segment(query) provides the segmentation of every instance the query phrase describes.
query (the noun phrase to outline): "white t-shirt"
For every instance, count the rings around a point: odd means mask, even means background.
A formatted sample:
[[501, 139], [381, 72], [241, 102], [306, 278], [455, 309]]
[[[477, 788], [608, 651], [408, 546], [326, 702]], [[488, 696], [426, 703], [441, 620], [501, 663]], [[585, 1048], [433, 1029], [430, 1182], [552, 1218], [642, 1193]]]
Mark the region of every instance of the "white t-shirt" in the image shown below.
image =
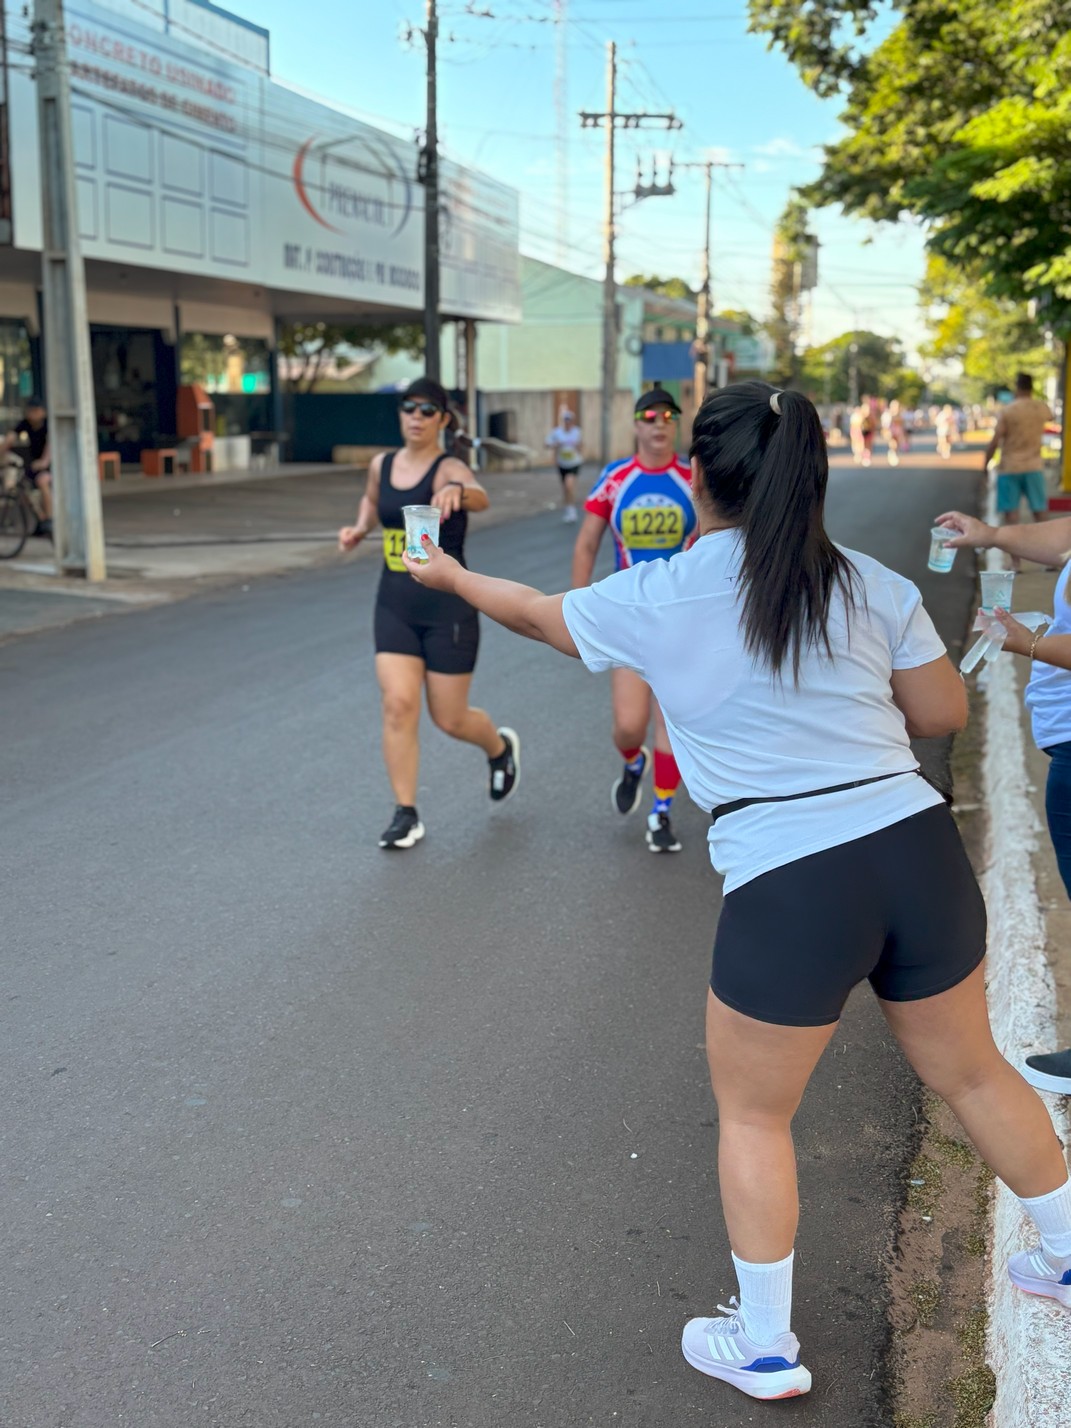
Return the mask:
[[725, 893], [767, 871], [819, 851], [872, 833], [941, 802], [938, 792], [917, 774], [904, 719], [891, 698], [891, 671], [914, 668], [938, 659], [946, 652], [913, 584], [866, 555], [845, 551], [861, 577], [865, 600], [858, 596], [849, 631], [843, 597], [834, 596], [829, 629], [835, 660], [808, 648], [803, 654], [798, 689], [788, 668], [780, 681], [745, 651], [736, 583], [741, 551], [737, 531], [712, 532], [670, 560], [641, 563], [564, 597], [564, 618], [582, 659], [593, 672], [616, 666], [633, 669], [650, 684], [662, 707], [675, 756], [690, 796], [706, 811], [738, 799], [804, 792], [901, 771], [909, 776], [817, 798], [778, 804], [760, 804], [720, 817], [709, 833], [712, 863], [725, 877]]
[[582, 435], [580, 429], [575, 426], [568, 430], [559, 426], [553, 430], [547, 440], [546, 445], [555, 448], [557, 465], [564, 469], [578, 469], [582, 464]]
[[[1044, 749], [1071, 740], [1071, 671], [1035, 661], [1025, 692], [1025, 703], [1031, 714], [1033, 736], [1038, 747]], [[1067, 562], [1057, 581], [1054, 599], [1054, 621], [1048, 632], [1055, 635], [1071, 633], [1071, 607], [1067, 599], [1071, 562]]]

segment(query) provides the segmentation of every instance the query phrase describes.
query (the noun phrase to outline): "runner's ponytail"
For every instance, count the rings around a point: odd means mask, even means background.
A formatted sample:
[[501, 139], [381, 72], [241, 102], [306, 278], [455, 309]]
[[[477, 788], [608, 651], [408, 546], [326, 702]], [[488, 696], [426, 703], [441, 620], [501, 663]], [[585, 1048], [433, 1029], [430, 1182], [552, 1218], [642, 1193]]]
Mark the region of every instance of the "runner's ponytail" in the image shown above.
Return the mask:
[[787, 660], [797, 683], [803, 653], [809, 646], [833, 654], [828, 630], [833, 593], [839, 588], [849, 607], [854, 606], [856, 571], [835, 546], [824, 529], [824, 504], [828, 475], [828, 456], [820, 420], [813, 404], [799, 392], [778, 390], [765, 383], [754, 381], [732, 385], [710, 395], [696, 415], [690, 453], [699, 463], [707, 493], [721, 516], [739, 525], [744, 539], [740, 576], [745, 647], [780, 676]]

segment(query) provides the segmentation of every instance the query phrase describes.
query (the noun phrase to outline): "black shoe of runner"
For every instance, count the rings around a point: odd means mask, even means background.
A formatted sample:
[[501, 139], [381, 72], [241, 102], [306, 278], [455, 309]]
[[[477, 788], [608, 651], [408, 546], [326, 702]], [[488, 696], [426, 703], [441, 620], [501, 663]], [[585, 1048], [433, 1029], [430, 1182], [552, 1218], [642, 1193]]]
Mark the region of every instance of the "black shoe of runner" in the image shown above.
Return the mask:
[[642, 762], [638, 771], [631, 770], [628, 765], [624, 765], [621, 777], [616, 780], [611, 789], [613, 807], [619, 814], [626, 815], [633, 813], [637, 808], [642, 796], [642, 781], [650, 762], [650, 753], [646, 746], [641, 747]]
[[648, 818], [648, 828], [645, 836], [649, 850], [653, 853], [678, 853], [683, 847], [673, 831], [669, 815], [665, 813], [651, 813]]
[[513, 729], [504, 726], [497, 730], [507, 746], [502, 754], [489, 760], [490, 782], [490, 798], [496, 802], [505, 801], [516, 790], [520, 775], [520, 746], [519, 737]]
[[38, 522], [37, 526], [34, 532], [35, 537], [49, 540], [51, 542], [53, 539], [53, 531], [52, 520], [49, 518]]
[[1056, 1051], [1028, 1056], [1020, 1069], [1025, 1079], [1038, 1089], [1058, 1094], [1071, 1095], [1071, 1050]]
[[412, 847], [425, 836], [425, 830], [415, 807], [398, 805], [391, 824], [379, 840], [379, 847], [386, 849], [407, 849]]

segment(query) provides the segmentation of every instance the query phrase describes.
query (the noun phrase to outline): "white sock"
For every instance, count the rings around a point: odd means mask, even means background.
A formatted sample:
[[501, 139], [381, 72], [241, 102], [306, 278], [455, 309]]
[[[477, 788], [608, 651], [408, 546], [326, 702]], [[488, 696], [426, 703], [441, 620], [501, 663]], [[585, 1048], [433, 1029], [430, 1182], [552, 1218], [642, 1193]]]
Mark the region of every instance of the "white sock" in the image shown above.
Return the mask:
[[769, 1345], [790, 1329], [794, 1250], [784, 1260], [771, 1263], [749, 1263], [738, 1258], [734, 1253], [732, 1257], [739, 1284], [740, 1316], [745, 1332], [757, 1345]]
[[1071, 1177], [1061, 1187], [1043, 1196], [1032, 1198], [1016, 1197], [1034, 1223], [1040, 1234], [1043, 1248], [1050, 1257], [1062, 1262], [1071, 1258]]

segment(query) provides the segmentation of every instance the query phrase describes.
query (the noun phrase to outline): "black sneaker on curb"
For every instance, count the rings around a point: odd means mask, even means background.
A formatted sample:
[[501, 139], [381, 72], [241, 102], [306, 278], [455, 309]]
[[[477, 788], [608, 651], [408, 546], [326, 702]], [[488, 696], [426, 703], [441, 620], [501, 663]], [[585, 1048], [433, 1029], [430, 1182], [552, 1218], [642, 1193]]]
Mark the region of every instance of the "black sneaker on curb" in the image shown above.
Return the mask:
[[379, 847], [386, 849], [409, 849], [425, 837], [425, 830], [415, 807], [398, 805], [391, 824], [379, 840]]
[[488, 760], [490, 773], [490, 796], [493, 801], [500, 802], [506, 800], [516, 789], [519, 782], [520, 770], [520, 744], [518, 735], [511, 728], [503, 726], [497, 730], [507, 746], [502, 754]]
[[634, 771], [626, 764], [623, 768], [622, 775], [613, 784], [611, 792], [613, 807], [619, 814], [628, 815], [635, 811], [641, 799], [642, 793], [642, 780], [650, 762], [650, 752], [646, 746], [641, 746], [642, 763], [638, 771]]
[[682, 851], [682, 846], [673, 831], [669, 815], [665, 813], [651, 813], [648, 818], [648, 825], [645, 837], [649, 850], [653, 853], [676, 853]]
[[1020, 1069], [1025, 1079], [1036, 1088], [1058, 1094], [1071, 1095], [1071, 1049], [1028, 1056]]

